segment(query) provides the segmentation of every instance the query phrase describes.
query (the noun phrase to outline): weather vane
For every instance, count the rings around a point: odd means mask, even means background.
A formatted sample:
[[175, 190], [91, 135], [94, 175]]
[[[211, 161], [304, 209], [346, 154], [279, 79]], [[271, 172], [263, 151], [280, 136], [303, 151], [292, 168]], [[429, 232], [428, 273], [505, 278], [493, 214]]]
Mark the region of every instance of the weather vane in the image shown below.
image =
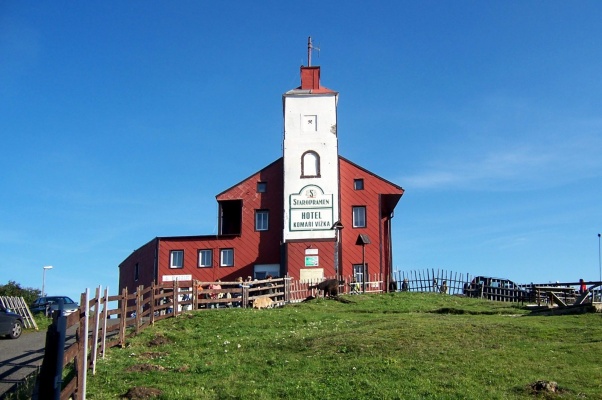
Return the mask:
[[312, 50], [317, 50], [318, 52], [318, 58], [320, 49], [321, 48], [313, 46], [311, 38], [311, 37], [312, 36], [308, 37], [308, 67], [311, 66], [311, 58]]

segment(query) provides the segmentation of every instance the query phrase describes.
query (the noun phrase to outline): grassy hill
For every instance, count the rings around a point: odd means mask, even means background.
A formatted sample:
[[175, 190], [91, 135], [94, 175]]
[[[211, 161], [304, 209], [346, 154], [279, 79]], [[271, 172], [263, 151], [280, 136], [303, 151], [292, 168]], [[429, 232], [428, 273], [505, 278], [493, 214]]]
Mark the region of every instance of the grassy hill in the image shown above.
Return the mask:
[[[531, 316], [519, 306], [444, 295], [415, 293], [395, 293], [378, 295], [344, 296], [350, 303], [321, 299], [271, 310], [236, 309], [200, 311], [161, 321], [130, 341], [126, 349], [113, 348], [98, 365], [96, 374], [88, 380], [88, 399], [118, 399], [134, 387], [160, 390], [159, 399], [516, 399], [532, 398], [602, 399], [602, 316], [598, 314], [554, 316]], [[560, 390], [555, 393], [536, 392], [529, 385], [539, 380], [556, 381]]]

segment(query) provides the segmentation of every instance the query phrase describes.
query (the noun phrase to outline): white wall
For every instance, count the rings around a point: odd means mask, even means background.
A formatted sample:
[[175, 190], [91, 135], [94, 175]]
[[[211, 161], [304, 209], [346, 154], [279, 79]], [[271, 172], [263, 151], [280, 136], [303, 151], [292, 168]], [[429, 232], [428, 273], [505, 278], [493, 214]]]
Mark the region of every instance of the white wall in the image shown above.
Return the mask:
[[[300, 91], [290, 91], [284, 95], [284, 240], [303, 239], [334, 238], [334, 230], [330, 229], [333, 223], [339, 219], [338, 198], [338, 150], [337, 127], [337, 103], [338, 97], [336, 93], [310, 94]], [[316, 152], [320, 157], [320, 178], [301, 178], [301, 157], [308, 150]], [[315, 194], [315, 205], [299, 206], [302, 202], [297, 201], [296, 206], [292, 204], [292, 199], [300, 200], [308, 197], [311, 193]], [[304, 222], [307, 226], [301, 228], [299, 222]]]

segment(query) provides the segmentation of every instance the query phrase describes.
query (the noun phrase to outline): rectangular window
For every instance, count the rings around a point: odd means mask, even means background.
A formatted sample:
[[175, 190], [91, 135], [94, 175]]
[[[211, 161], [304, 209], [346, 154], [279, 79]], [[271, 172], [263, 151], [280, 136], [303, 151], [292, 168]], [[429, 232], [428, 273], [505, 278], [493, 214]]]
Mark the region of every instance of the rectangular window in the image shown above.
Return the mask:
[[364, 188], [364, 180], [362, 179], [354, 179], [354, 190], [363, 190]]
[[234, 266], [234, 249], [229, 248], [231, 249], [221, 249], [220, 252], [220, 266]]
[[364, 206], [354, 206], [353, 209], [353, 228], [362, 228], [366, 227], [366, 207]]
[[256, 210], [255, 213], [255, 230], [258, 231], [266, 231], [268, 230], [268, 226], [269, 214], [268, 210]]
[[198, 267], [212, 267], [213, 251], [210, 249], [201, 249], [203, 250], [199, 250], [198, 265]]
[[183, 261], [184, 251], [182, 250], [172, 250], [174, 251], [170, 251], [170, 268], [175, 268], [179, 269], [183, 268]]
[[267, 183], [265, 182], [258, 182], [257, 185], [257, 192], [260, 193], [266, 193], [267, 191]]
[[134, 273], [135, 277], [134, 278], [136, 282], [139, 278], [139, 263], [137, 263], [135, 264]]

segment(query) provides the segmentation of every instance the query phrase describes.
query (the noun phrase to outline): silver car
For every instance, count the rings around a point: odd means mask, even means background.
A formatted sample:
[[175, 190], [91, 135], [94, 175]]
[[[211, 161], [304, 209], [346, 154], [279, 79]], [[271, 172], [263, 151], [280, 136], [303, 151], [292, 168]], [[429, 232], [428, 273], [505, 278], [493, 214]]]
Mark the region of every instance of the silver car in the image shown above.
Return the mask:
[[33, 302], [29, 310], [33, 313], [43, 313], [47, 316], [50, 316], [53, 312], [59, 308], [59, 300], [63, 300], [65, 314], [69, 314], [79, 308], [78, 304], [70, 298], [66, 296], [47, 296], [43, 297], [40, 297]]

